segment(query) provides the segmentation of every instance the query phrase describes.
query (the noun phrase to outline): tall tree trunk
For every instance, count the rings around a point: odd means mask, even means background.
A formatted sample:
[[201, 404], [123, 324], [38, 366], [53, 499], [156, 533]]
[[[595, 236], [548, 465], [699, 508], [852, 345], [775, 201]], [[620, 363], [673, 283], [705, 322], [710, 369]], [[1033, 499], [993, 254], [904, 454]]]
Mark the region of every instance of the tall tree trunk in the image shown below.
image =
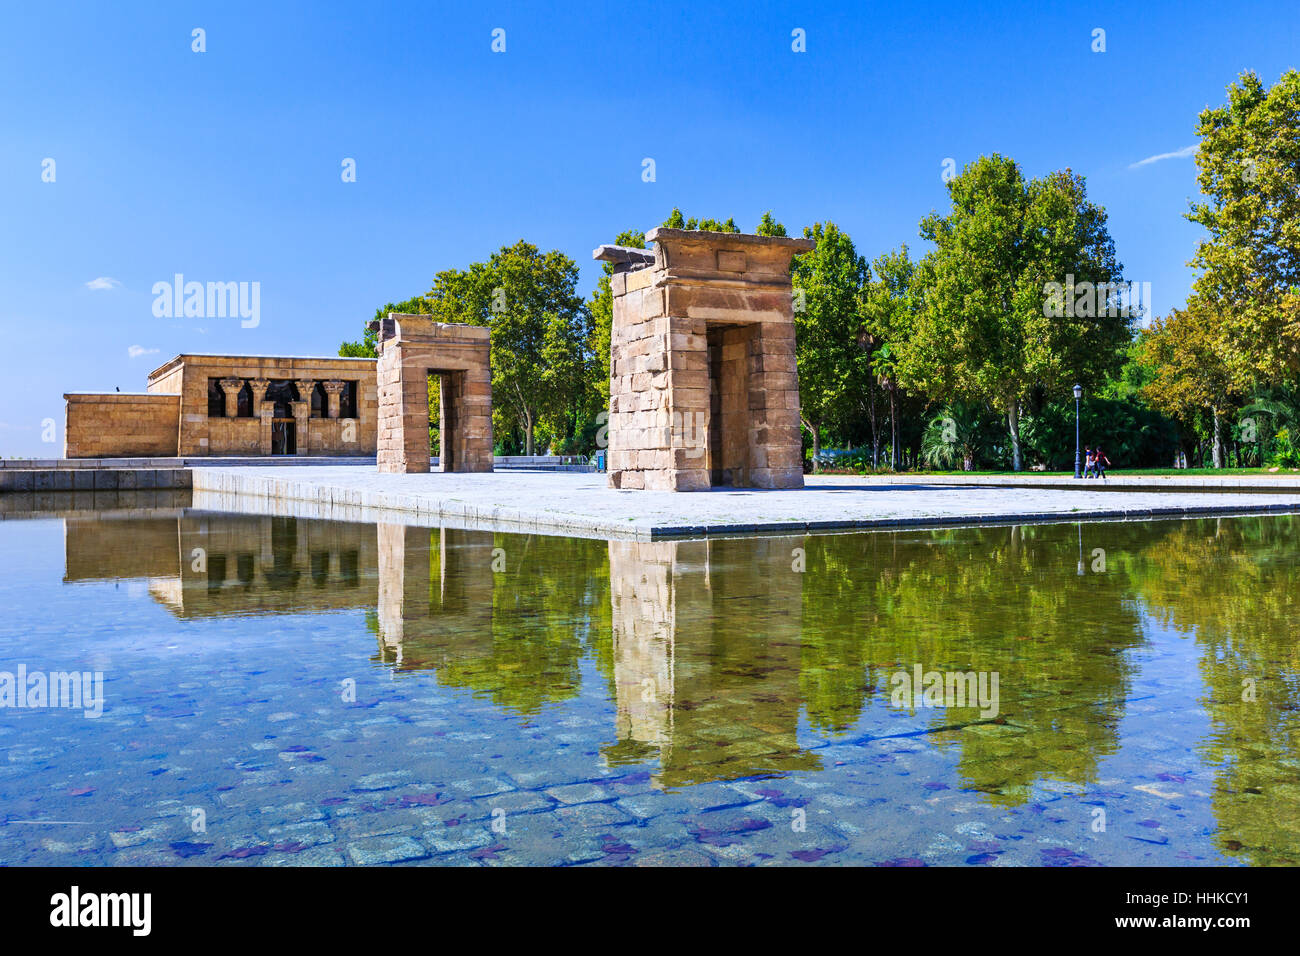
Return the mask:
[[896, 409], [897, 408], [896, 387], [891, 383], [887, 385], [890, 402], [891, 440], [891, 458], [892, 466], [895, 471], [900, 470], [899, 453], [899, 444]]
[[818, 460], [821, 448], [820, 441], [819, 426], [805, 420], [805, 425], [809, 430], [812, 436], [812, 469], [814, 474], [819, 473], [820, 469], [820, 465]]
[[1213, 430], [1213, 439], [1212, 460], [1214, 469], [1220, 469], [1224, 467], [1224, 449], [1222, 419], [1217, 408], [1212, 406]]
[[880, 450], [876, 409], [876, 398], [874, 381], [868, 379], [869, 401], [869, 414], [872, 437], [873, 457], [873, 469], [879, 469], [879, 454]]
[[525, 422], [525, 454], [531, 457], [534, 453], [534, 424], [531, 410], [525, 408], [524, 412]]
[[1013, 468], [1014, 472], [1020, 472], [1023, 467], [1022, 453], [1020, 439], [1020, 415], [1018, 399], [1012, 398], [1009, 403], [1007, 419], [1012, 446], [1013, 458]]

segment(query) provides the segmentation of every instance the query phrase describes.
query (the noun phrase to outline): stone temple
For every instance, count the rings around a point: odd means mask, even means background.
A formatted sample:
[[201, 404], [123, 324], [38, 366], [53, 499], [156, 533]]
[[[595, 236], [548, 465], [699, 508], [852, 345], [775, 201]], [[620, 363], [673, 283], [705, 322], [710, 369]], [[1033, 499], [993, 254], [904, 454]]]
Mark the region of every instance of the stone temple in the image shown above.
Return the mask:
[[367, 456], [375, 454], [376, 426], [375, 359], [362, 358], [217, 355], [185, 353], [174, 358], [149, 374], [146, 392], [67, 392], [64, 458], [202, 457], [207, 456]]
[[691, 491], [723, 486], [786, 489], [803, 487], [800, 416], [790, 264], [793, 256], [814, 248], [814, 240], [659, 228], [645, 234], [654, 251], [601, 245], [593, 258], [614, 263], [608, 470], [611, 488]]

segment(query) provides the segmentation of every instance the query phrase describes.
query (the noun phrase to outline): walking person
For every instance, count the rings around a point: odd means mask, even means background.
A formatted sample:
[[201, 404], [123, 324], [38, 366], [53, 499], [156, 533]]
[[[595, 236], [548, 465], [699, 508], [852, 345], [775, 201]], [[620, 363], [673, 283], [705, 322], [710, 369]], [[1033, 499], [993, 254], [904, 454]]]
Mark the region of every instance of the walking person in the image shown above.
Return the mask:
[[1099, 446], [1095, 453], [1095, 472], [1104, 481], [1106, 468], [1110, 465], [1110, 461], [1104, 454]]
[[1085, 446], [1085, 465], [1083, 475], [1084, 479], [1091, 478], [1095, 462], [1094, 454], [1090, 446]]

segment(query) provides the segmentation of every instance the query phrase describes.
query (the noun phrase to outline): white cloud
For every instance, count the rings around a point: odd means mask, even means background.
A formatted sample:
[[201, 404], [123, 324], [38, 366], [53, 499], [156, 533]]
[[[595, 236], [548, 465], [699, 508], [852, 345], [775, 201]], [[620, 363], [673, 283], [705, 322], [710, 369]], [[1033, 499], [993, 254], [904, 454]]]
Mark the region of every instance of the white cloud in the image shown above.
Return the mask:
[[121, 287], [122, 283], [118, 280], [114, 278], [101, 276], [90, 281], [85, 284], [88, 289], [97, 291], [102, 290], [110, 290]]
[[1195, 155], [1198, 147], [1194, 144], [1175, 151], [1154, 155], [1143, 159], [1137, 162], [1130, 164], [1129, 168], [1132, 169], [1168, 159], [1186, 158]]
[[139, 345], [132, 345], [128, 347], [128, 356], [133, 359], [146, 355], [159, 353], [159, 349], [155, 348], [145, 348]]

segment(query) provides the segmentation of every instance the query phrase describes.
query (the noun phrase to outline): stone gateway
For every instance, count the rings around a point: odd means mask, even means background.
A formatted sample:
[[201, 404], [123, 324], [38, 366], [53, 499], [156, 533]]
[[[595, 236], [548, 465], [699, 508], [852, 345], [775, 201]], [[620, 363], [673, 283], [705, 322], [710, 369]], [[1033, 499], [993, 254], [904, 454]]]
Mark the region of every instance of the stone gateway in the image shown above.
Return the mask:
[[793, 256], [813, 248], [814, 240], [659, 228], [645, 234], [655, 251], [605, 245], [595, 250], [593, 258], [613, 263], [608, 482], [612, 488], [693, 491], [722, 486], [788, 489], [804, 487], [790, 264]]
[[376, 331], [378, 399], [377, 465], [379, 473], [424, 473], [430, 471], [428, 381], [431, 374], [439, 375], [441, 444], [438, 469], [445, 472], [491, 472], [493, 468], [492, 398], [489, 331], [486, 327], [435, 322], [430, 316], [392, 313], [388, 318], [370, 325]]

